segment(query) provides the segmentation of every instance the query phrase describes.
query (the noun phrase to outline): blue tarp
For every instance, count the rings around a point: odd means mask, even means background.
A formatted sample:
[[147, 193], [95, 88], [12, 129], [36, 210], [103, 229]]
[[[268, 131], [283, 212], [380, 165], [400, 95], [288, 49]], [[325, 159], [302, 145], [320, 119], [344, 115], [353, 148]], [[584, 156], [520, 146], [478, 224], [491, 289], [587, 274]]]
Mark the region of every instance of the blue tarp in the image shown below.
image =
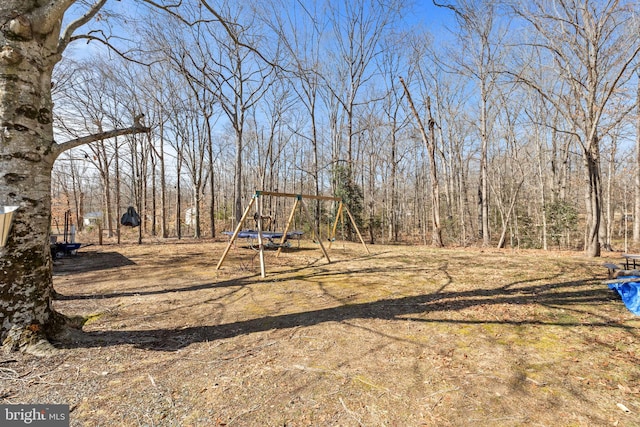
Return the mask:
[[[620, 295], [627, 308], [636, 315], [640, 315], [640, 278], [638, 278], [638, 282], [616, 283], [607, 285], [609, 288], [617, 291]], [[619, 279], [631, 278], [635, 278], [635, 276], [628, 277], [619, 277]]]

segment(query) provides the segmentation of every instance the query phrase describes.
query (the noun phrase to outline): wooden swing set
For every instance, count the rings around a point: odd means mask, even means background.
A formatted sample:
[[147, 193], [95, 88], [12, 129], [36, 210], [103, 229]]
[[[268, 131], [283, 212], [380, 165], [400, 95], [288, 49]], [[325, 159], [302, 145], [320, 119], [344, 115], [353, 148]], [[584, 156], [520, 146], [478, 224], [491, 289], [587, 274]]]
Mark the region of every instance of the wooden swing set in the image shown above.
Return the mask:
[[285, 245], [290, 228], [295, 216], [296, 209], [300, 206], [317, 239], [322, 252], [328, 263], [331, 263], [327, 250], [323, 244], [320, 236], [320, 232], [311, 217], [303, 199], [307, 199], [339, 202], [338, 209], [329, 242], [329, 249], [335, 237], [339, 219], [343, 217], [345, 211], [357, 234], [360, 241], [368, 254], [370, 253], [365, 243], [354, 219], [347, 207], [339, 197], [306, 195], [266, 191], [256, 191], [244, 212], [231, 237], [217, 265], [216, 270], [220, 269], [228, 253], [234, 242], [240, 233], [243, 225], [249, 214], [254, 204], [256, 205], [257, 231], [258, 248], [260, 264], [261, 277], [265, 279], [266, 275], [264, 257], [264, 251], [265, 247], [263, 234], [262, 215], [262, 205], [261, 196], [269, 196], [295, 198], [295, 201], [279, 243], [275, 245], [278, 247], [276, 258], [280, 255], [282, 249]]

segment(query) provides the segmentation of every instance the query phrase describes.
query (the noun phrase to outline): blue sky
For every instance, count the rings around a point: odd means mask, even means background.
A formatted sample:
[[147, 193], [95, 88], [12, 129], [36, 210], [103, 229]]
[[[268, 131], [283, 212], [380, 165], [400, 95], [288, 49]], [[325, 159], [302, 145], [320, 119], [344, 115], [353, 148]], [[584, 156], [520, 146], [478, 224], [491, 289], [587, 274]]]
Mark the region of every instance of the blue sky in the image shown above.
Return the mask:
[[[427, 28], [430, 33], [437, 35], [444, 35], [447, 33], [446, 28], [456, 25], [452, 10], [435, 6], [431, 0], [415, 0], [411, 6], [409, 12], [405, 18], [405, 22], [409, 25]], [[134, 19], [139, 14], [145, 12], [146, 6], [137, 1], [127, 0], [119, 1], [109, 0], [105, 7], [114, 12], [124, 17], [130, 17]], [[99, 14], [98, 17], [76, 32], [80, 34], [87, 31], [88, 28], [105, 27], [111, 27], [114, 34], [126, 36], [127, 28], [119, 28], [120, 23], [113, 20], [105, 19], [103, 15]], [[65, 22], [69, 22], [87, 9], [86, 5], [82, 5], [83, 2], [78, 2], [77, 6], [72, 7], [67, 14], [65, 18]], [[88, 47], [83, 41], [75, 43], [74, 51], [79, 51], [90, 50], [98, 48], [97, 43], [91, 43]], [[210, 2], [214, 5], [218, 2], [214, 0]], [[293, 3], [296, 0], [285, 0]]]
[[450, 9], [435, 6], [431, 0], [418, 0], [413, 7], [415, 13], [413, 19], [408, 16], [408, 21], [418, 25], [423, 25], [430, 29], [432, 33], [436, 34], [444, 30], [446, 26], [451, 26], [455, 24], [454, 14]]

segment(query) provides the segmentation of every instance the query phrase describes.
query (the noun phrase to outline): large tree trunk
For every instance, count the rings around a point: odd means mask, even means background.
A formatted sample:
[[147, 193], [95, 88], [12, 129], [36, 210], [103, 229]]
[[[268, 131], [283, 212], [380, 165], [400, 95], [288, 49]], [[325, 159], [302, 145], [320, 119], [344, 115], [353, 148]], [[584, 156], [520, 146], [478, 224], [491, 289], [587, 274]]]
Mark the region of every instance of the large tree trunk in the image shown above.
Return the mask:
[[58, 155], [68, 149], [99, 140], [148, 130], [136, 120], [132, 128], [105, 132], [57, 144], [53, 139], [51, 83], [52, 69], [59, 59], [74, 30], [91, 19], [107, 0], [97, 0], [82, 17], [72, 22], [66, 30], [61, 32], [61, 24], [65, 11], [76, 2], [72, 0], [27, 1], [23, 0], [1, 0], [0, 5], [0, 108], [0, 206], [18, 206], [6, 246], [0, 248], [0, 338], [5, 349], [12, 350], [18, 349], [36, 354], [49, 353], [52, 349], [46, 338], [59, 330], [64, 323], [64, 317], [55, 313], [51, 306], [53, 288], [49, 233], [51, 213], [51, 173], [53, 164]]
[[2, 0], [0, 7], [0, 22], [4, 23], [0, 33], [0, 94], [0, 204], [4, 206], [18, 206], [7, 244], [0, 249], [0, 336], [6, 349], [14, 349], [31, 347], [41, 341], [42, 333], [51, 326], [54, 315], [51, 305], [52, 293], [52, 267], [49, 239], [51, 211], [51, 170], [54, 162], [51, 87], [51, 74], [54, 63], [55, 53], [57, 40], [55, 28], [51, 28], [44, 34], [40, 34], [31, 14], [38, 9], [33, 2]]

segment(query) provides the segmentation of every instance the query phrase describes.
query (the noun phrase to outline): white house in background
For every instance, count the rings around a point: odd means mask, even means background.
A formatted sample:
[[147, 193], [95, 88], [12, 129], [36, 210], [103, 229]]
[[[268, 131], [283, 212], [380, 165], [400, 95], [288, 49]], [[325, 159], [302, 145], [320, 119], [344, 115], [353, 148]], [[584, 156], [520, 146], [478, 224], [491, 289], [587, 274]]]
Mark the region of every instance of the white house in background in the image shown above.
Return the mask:
[[102, 220], [103, 216], [103, 212], [90, 212], [83, 215], [83, 222], [84, 226], [88, 226], [97, 225], [98, 221]]
[[185, 210], [185, 224], [188, 226], [194, 226], [195, 224], [195, 220], [196, 212], [195, 207], [190, 207]]

